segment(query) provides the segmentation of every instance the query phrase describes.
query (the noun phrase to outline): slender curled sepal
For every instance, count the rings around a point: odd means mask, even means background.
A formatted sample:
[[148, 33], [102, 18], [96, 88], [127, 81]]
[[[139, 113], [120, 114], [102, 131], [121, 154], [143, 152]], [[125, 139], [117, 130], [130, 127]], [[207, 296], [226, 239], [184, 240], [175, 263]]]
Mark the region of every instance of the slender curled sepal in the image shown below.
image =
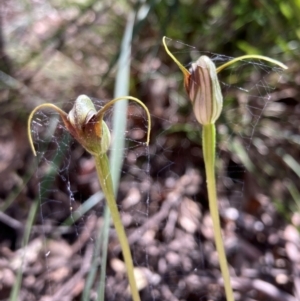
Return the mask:
[[31, 133], [31, 122], [33, 117], [35, 113], [41, 109], [48, 108], [55, 110], [60, 116], [64, 122], [68, 130], [71, 132], [70, 130], [72, 126], [71, 125], [68, 120], [67, 115], [67, 114], [58, 107], [53, 104], [49, 103], [45, 103], [38, 106], [33, 110], [29, 116], [28, 121], [27, 127], [28, 137], [31, 148], [34, 155], [35, 156], [37, 155], [36, 152], [33, 141]]
[[147, 145], [149, 144], [151, 125], [151, 121], [150, 114], [147, 108], [139, 99], [129, 96], [121, 97], [114, 99], [105, 105], [97, 112], [91, 99], [85, 95], [80, 95], [76, 100], [73, 107], [69, 113], [69, 115], [56, 106], [50, 103], [43, 104], [36, 107], [31, 113], [28, 120], [28, 135], [30, 144], [35, 157], [36, 153], [33, 142], [30, 129], [33, 116], [39, 109], [48, 108], [55, 110], [61, 117], [67, 129], [74, 138], [90, 153], [94, 155], [103, 154], [107, 152], [109, 147], [111, 138], [109, 129], [103, 119], [104, 115], [108, 108], [116, 102], [123, 99], [130, 99], [140, 104], [145, 110], [147, 114], [148, 120]]
[[173, 60], [177, 65], [182, 72], [184, 76], [184, 84], [185, 88], [187, 91], [188, 93], [188, 85], [190, 74], [190, 73], [176, 58], [169, 50], [166, 44], [166, 37], [164, 36], [162, 40], [163, 42], [164, 47], [167, 53]]
[[202, 125], [214, 124], [219, 117], [221, 113], [223, 105], [223, 99], [219, 82], [217, 76], [218, 73], [229, 66], [239, 61], [249, 59], [256, 59], [266, 61], [287, 70], [288, 67], [280, 62], [271, 58], [259, 55], [245, 55], [234, 59], [216, 68], [211, 59], [206, 56], [202, 56], [194, 63], [192, 65], [189, 71], [183, 66], [169, 50], [166, 44], [166, 37], [163, 37], [163, 44], [167, 53], [174, 61], [183, 73], [184, 77], [184, 85], [187, 92], [193, 105], [194, 113], [198, 122]]
[[103, 106], [102, 109], [97, 112], [97, 116], [96, 117], [102, 120], [105, 113], [112, 105], [118, 101], [120, 101], [126, 99], [133, 101], [139, 104], [145, 111], [147, 115], [148, 124], [147, 131], [147, 135], [146, 144], [149, 145], [151, 129], [151, 119], [149, 111], [146, 105], [137, 98], [130, 96], [126, 96], [124, 97], [119, 97], [112, 100]]
[[250, 59], [254, 59], [261, 60], [271, 63], [280, 67], [283, 69], [288, 69], [288, 67], [284, 64], [279, 61], [265, 56], [259, 55], [245, 55], [235, 58], [220, 66], [216, 69], [217, 73], [218, 73], [229, 66], [239, 61]]

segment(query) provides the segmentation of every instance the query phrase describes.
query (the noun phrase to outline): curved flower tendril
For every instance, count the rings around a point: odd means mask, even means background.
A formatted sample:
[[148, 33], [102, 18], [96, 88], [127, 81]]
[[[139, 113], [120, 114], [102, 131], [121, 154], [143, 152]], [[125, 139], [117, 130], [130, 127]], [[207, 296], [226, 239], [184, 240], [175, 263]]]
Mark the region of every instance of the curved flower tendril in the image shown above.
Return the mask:
[[120, 97], [112, 100], [106, 104], [97, 112], [94, 105], [89, 97], [85, 95], [80, 95], [76, 100], [72, 109], [68, 114], [55, 105], [50, 103], [41, 104], [32, 111], [28, 119], [28, 135], [30, 144], [35, 157], [36, 155], [36, 150], [35, 150], [30, 130], [32, 118], [37, 111], [44, 108], [49, 108], [55, 110], [61, 117], [67, 129], [74, 138], [89, 152], [94, 155], [106, 153], [109, 147], [110, 141], [110, 133], [106, 124], [103, 120], [105, 112], [116, 102], [123, 99], [128, 99], [138, 103], [145, 109], [148, 120], [147, 140], [146, 141], [147, 145], [149, 144], [151, 125], [150, 113], [147, 108], [139, 99], [130, 96]]

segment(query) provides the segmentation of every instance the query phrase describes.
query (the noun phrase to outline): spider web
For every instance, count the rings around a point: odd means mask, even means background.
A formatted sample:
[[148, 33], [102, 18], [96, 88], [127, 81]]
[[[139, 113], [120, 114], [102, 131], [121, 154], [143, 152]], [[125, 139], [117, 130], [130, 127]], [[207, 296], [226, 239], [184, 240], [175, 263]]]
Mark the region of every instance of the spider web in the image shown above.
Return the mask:
[[[201, 299], [221, 300], [221, 291], [214, 291], [214, 277], [218, 278], [218, 263], [213, 242], [212, 226], [209, 215], [205, 209], [205, 183], [202, 172], [200, 127], [195, 120], [189, 101], [184, 91], [180, 91], [179, 77], [168, 73], [162, 77], [169, 85], [169, 104], [159, 113], [153, 112], [153, 127], [160, 129], [150, 143], [149, 148], [145, 146], [147, 120], [141, 108], [131, 103], [128, 111], [128, 127], [126, 133], [126, 148], [120, 151], [124, 154], [124, 164], [121, 171], [121, 181], [117, 199], [124, 226], [127, 230], [135, 266], [140, 268], [145, 285], [141, 294], [143, 300], [176, 300], [192, 298], [192, 293]], [[93, 159], [66, 132], [62, 123], [55, 114], [48, 111], [38, 111], [33, 121], [32, 132], [40, 162], [38, 173], [40, 189], [40, 221], [44, 237], [46, 276], [48, 280], [47, 296], [57, 292], [59, 287], [54, 271], [58, 272], [53, 263], [60, 258], [55, 251], [55, 243], [50, 239], [56, 237], [69, 251], [64, 258], [72, 258], [73, 265], [64, 264], [64, 274], [79, 273], [96, 248], [97, 224], [102, 222], [104, 199], [95, 173]], [[260, 166], [259, 161], [264, 159], [267, 147], [264, 143], [267, 118], [276, 116], [271, 95], [281, 77], [282, 70], [259, 61], [245, 61], [237, 63], [218, 74], [224, 97], [224, 111], [217, 122], [218, 142], [217, 156], [218, 194], [222, 218], [226, 220], [227, 234], [235, 230], [230, 229], [231, 221], [236, 222], [237, 227], [243, 228], [242, 211], [248, 192], [245, 186], [245, 176]], [[128, 300], [128, 295], [122, 294], [128, 287], [121, 254], [116, 235], [112, 231], [109, 247], [113, 252], [109, 259], [106, 283], [106, 295], [109, 300]], [[169, 40], [170, 47], [177, 58], [189, 56], [192, 60], [204, 54], [212, 58], [217, 66], [232, 58], [208, 52], [199, 52], [194, 47]], [[159, 80], [159, 71], [148, 70], [152, 77], [148, 82], [141, 80], [145, 85]], [[96, 298], [96, 280], [90, 291], [90, 298]], [[110, 128], [110, 112], [105, 117]], [[256, 221], [258, 230], [262, 225], [261, 221]], [[97, 109], [102, 102], [96, 101]], [[62, 239], [69, 242], [69, 247]], [[179, 47], [179, 51], [172, 50]]]
[[[255, 157], [257, 154], [266, 155], [268, 146], [264, 144], [263, 140], [267, 130], [263, 128], [267, 125], [266, 118], [278, 118], [282, 108], [272, 98], [272, 94], [281, 80], [283, 71], [280, 67], [269, 64], [262, 60], [244, 59], [221, 71], [218, 75], [223, 95], [223, 111], [218, 121], [216, 122], [218, 139], [217, 144], [217, 164], [221, 165], [218, 170], [219, 180], [222, 184], [218, 188], [220, 194], [231, 191], [228, 201], [235, 207], [241, 204], [244, 194], [244, 182], [243, 177], [247, 171], [253, 172], [255, 168]], [[194, 61], [202, 55], [206, 55], [210, 57], [217, 67], [235, 58], [206, 51], [199, 51], [193, 46], [185, 44], [179, 41], [175, 41], [167, 39], [170, 47], [173, 47], [172, 52], [181, 62], [187, 60], [187, 54]], [[190, 64], [184, 66], [189, 70]], [[229, 152], [231, 153], [231, 158], [227, 157]]]
[[[265, 184], [264, 179], [267, 175], [263, 170], [267, 159], [268, 149], [274, 142], [269, 136], [271, 128], [283, 111], [281, 106], [276, 101], [276, 97], [272, 98], [275, 90], [282, 77], [282, 69], [259, 60], [244, 60], [229, 67], [218, 74], [224, 98], [224, 109], [217, 123], [217, 185], [220, 213], [224, 224], [225, 244], [229, 254], [236, 254], [245, 229], [253, 228], [253, 237], [260, 241], [264, 228], [270, 226], [270, 220], [274, 219], [274, 208], [270, 203], [270, 199], [266, 191], [259, 188]], [[209, 277], [211, 270], [218, 266], [216, 253], [212, 244], [204, 243], [203, 239], [213, 242], [213, 233], [211, 220], [208, 214], [205, 192], [193, 189], [194, 197], [186, 190], [182, 196], [188, 200], [192, 200], [197, 204], [196, 208], [181, 199], [181, 205], [178, 210], [177, 221], [177, 226], [187, 232], [193, 234], [193, 238], [189, 237], [195, 244], [188, 252], [193, 252], [195, 245], [199, 256], [189, 256], [191, 268], [188, 273], [184, 265], [185, 257], [183, 244], [173, 234], [173, 242], [178, 244], [174, 254], [166, 260], [171, 268], [178, 268], [178, 261], [181, 268], [180, 272], [176, 271], [180, 281], [176, 283], [169, 281], [168, 286], [175, 297], [194, 300], [192, 296], [212, 300], [222, 300], [220, 292], [215, 289]], [[178, 143], [181, 147], [173, 146], [173, 153], [178, 152], [180, 156], [174, 156], [165, 167], [169, 172], [170, 177], [174, 178], [174, 171], [178, 171], [177, 165], [182, 165], [181, 172], [191, 172], [199, 176], [196, 169], [201, 169], [200, 180], [197, 184], [205, 191], [204, 170], [203, 161], [190, 159], [196, 157], [202, 158], [200, 128], [195, 119], [190, 102], [185, 92], [180, 89], [183, 85], [182, 75], [180, 71], [176, 70], [177, 66], [173, 64], [175, 69], [164, 70], [164, 75], [169, 81], [170, 105], [177, 114], [175, 123], [173, 115], [169, 113], [170, 119], [169, 129], [166, 128], [165, 135], [178, 135]], [[234, 58], [209, 52], [200, 52], [194, 47], [168, 38], [167, 43], [170, 50], [180, 62], [194, 61], [201, 55], [208, 55], [218, 66]], [[269, 206], [267, 214], [263, 214], [257, 218], [253, 204], [258, 202], [262, 212]], [[170, 151], [167, 142], [160, 145], [165, 153]], [[178, 185], [180, 178], [177, 182], [173, 179], [174, 186]], [[190, 63], [184, 66], [189, 70]], [[193, 229], [201, 229], [199, 233]], [[247, 244], [243, 241], [242, 248]], [[183, 286], [180, 290], [180, 282]], [[243, 300], [241, 295], [239, 300]]]
[[[56, 113], [49, 110], [40, 110], [35, 114], [32, 124], [32, 135], [36, 148], [39, 161], [39, 168], [37, 174], [39, 185], [40, 213], [39, 217], [44, 239], [46, 275], [48, 282], [47, 295], [57, 294], [58, 287], [53, 275], [53, 270], [57, 270], [53, 265], [53, 260], [63, 260], [63, 256], [72, 258], [81, 254], [83, 258], [88, 254], [92, 256], [92, 250], [96, 248], [97, 229], [101, 229], [102, 217], [105, 204], [105, 199], [98, 181], [92, 157], [68, 134], [62, 122]], [[118, 199], [119, 209], [122, 213], [122, 220], [125, 227], [136, 229], [148, 218], [149, 210], [149, 196], [150, 184], [148, 175], [149, 171], [149, 150], [145, 142], [147, 134], [147, 118], [142, 108], [135, 104], [130, 103], [128, 109], [128, 116], [127, 129], [125, 133], [125, 149], [119, 150], [123, 154], [124, 162], [121, 172], [122, 181], [119, 188]], [[114, 258], [110, 259], [110, 267], [125, 278], [123, 262], [119, 259], [120, 251], [116, 245]], [[69, 250], [66, 255], [57, 254], [55, 239], [59, 238], [61, 244], [63, 239], [69, 242], [70, 246], [63, 244]], [[137, 266], [147, 266], [147, 252], [142, 252], [146, 254], [143, 258], [136, 256], [134, 260]], [[77, 266], [70, 265], [64, 273], [80, 272]], [[106, 123], [111, 128], [111, 110], [106, 113]], [[102, 106], [103, 102], [93, 100], [97, 110]], [[118, 244], [116, 234], [113, 234], [113, 245]], [[110, 282], [109, 274], [107, 279], [108, 287], [115, 287]], [[126, 281], [120, 284], [126, 290]], [[72, 107], [72, 101], [67, 106]]]

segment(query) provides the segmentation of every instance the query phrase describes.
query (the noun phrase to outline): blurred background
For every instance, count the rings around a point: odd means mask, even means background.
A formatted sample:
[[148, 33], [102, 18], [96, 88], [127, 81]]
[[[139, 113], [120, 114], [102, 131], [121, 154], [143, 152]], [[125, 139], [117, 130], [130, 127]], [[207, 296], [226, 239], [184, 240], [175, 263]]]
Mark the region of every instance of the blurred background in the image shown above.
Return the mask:
[[[49, 102], [69, 111], [77, 95], [84, 94], [94, 98], [97, 108], [115, 97], [115, 79], [122, 66], [119, 58], [122, 53], [122, 41], [129, 23], [133, 28], [128, 40], [131, 47], [129, 76], [124, 79], [124, 86], [129, 80], [129, 94], [142, 100], [148, 107], [152, 116], [151, 142], [148, 148], [144, 147], [147, 119], [135, 104], [128, 111], [128, 117], [133, 117], [128, 126], [124, 166], [122, 170], [118, 202], [130, 239], [135, 265], [140, 268], [141, 278], [140, 290], [142, 300], [225, 300], [208, 210], [201, 145], [201, 128], [195, 120], [191, 105], [184, 90], [181, 72], [162, 47], [162, 37], [166, 35], [169, 49], [187, 67], [202, 54], [209, 55], [218, 66], [231, 58], [246, 54], [267, 55], [284, 63], [290, 68], [285, 71], [260, 61], [243, 61], [219, 74], [224, 95], [224, 111], [217, 125], [219, 144], [217, 162], [219, 203], [225, 243], [237, 300], [300, 300], [300, 294], [300, 166], [299, 162], [300, 126], [299, 84], [300, 28], [300, 1], [234, 1], [152, 0], [134, 1], [85, 0], [51, 1], [11, 0], [1, 2], [0, 7], [0, 294], [0, 300], [96, 300], [100, 266], [94, 240], [101, 225], [104, 202], [97, 202], [84, 212], [73, 217], [73, 213], [100, 189], [92, 160], [66, 133], [62, 124], [56, 119], [50, 119], [48, 111], [39, 114], [35, 120], [33, 136], [41, 155], [37, 159], [33, 157], [27, 138], [27, 118], [36, 105]], [[110, 231], [105, 300], [130, 300], [125, 273], [115, 232]], [[94, 278], [87, 278], [93, 262], [96, 269]], [[54, 169], [47, 163], [54, 161]], [[87, 287], [87, 279], [93, 279]]]

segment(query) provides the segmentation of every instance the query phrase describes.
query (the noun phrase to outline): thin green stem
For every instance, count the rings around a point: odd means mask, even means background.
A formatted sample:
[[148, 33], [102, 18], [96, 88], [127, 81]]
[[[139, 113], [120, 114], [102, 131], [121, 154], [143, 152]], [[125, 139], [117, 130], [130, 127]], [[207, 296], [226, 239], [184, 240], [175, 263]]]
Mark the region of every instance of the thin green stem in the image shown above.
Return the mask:
[[215, 174], [215, 159], [216, 137], [216, 130], [214, 124], [210, 124], [202, 126], [202, 137], [203, 151], [206, 173], [209, 202], [210, 213], [212, 218], [215, 240], [216, 248], [218, 253], [221, 271], [224, 281], [225, 292], [227, 301], [234, 301], [233, 291], [231, 285], [230, 280], [230, 276], [226, 256], [222, 238], [220, 223], [219, 213], [217, 199], [216, 187]]
[[132, 258], [128, 241], [115, 200], [114, 193], [113, 185], [110, 173], [109, 163], [108, 158], [106, 154], [103, 154], [94, 156], [98, 177], [103, 191], [106, 197], [107, 204], [110, 210], [112, 218], [117, 234], [121, 247], [127, 270], [128, 277], [131, 290], [132, 297], [134, 301], [140, 301], [140, 297], [138, 291], [134, 275], [134, 270]]

